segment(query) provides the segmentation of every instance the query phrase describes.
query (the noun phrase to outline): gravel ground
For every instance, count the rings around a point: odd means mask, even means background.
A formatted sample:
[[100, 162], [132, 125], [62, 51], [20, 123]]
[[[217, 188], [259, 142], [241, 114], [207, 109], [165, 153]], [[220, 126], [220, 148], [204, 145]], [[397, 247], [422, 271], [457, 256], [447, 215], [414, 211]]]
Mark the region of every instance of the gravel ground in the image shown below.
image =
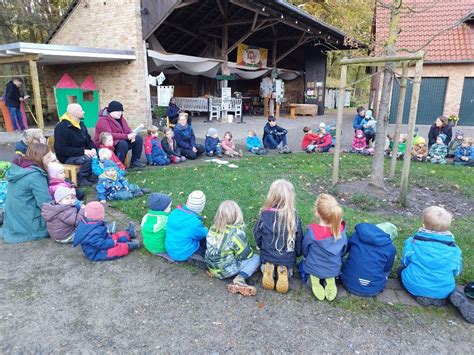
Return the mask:
[[92, 263], [85, 259], [80, 250], [57, 244], [48, 239], [36, 242], [14, 245], [0, 244], [0, 352], [5, 354], [31, 352], [178, 352], [313, 352], [317, 351], [342, 352], [376, 352], [389, 350], [396, 352], [443, 352], [467, 353], [472, 350], [473, 328], [455, 315], [442, 315], [437, 312], [418, 311], [417, 307], [393, 307], [382, 305], [364, 311], [317, 302], [304, 290], [282, 295], [260, 289], [256, 298], [244, 298], [226, 293], [223, 281], [208, 278], [205, 273], [189, 266], [170, 264], [143, 251], [134, 252], [127, 257], [110, 262]]

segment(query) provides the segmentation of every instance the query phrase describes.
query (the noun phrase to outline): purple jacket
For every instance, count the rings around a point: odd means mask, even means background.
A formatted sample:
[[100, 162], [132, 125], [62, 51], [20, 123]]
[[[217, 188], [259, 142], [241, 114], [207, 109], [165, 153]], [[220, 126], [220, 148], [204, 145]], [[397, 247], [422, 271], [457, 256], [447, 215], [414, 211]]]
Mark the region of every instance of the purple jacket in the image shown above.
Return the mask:
[[82, 208], [78, 211], [75, 205], [58, 205], [54, 201], [47, 203], [42, 204], [42, 216], [46, 221], [48, 233], [53, 240], [64, 240], [74, 233], [77, 226], [83, 217], [86, 209]]

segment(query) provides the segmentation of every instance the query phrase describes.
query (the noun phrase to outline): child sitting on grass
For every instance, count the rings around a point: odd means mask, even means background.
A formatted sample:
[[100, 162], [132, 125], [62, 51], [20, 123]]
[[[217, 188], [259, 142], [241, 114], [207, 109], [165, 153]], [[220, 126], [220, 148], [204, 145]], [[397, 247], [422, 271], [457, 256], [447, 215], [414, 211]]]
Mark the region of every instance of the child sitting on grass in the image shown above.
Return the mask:
[[174, 138], [174, 131], [170, 128], [166, 127], [164, 130], [165, 137], [163, 138], [161, 142], [163, 149], [172, 163], [177, 164], [186, 160], [186, 158], [182, 155], [175, 139]]
[[373, 297], [383, 291], [392, 268], [396, 253], [396, 248], [392, 241], [398, 234], [397, 227], [391, 223], [387, 222], [375, 225], [368, 223], [360, 223], [355, 226], [355, 231], [348, 240], [347, 253], [349, 253], [348, 257], [344, 260], [341, 272], [341, 279], [342, 283], [347, 290], [353, 294], [363, 297]]
[[419, 136], [417, 136], [414, 140], [412, 149], [411, 153], [412, 161], [418, 161], [423, 162], [427, 160], [428, 150], [426, 143], [426, 141], [423, 137]]
[[239, 293], [245, 296], [252, 296], [257, 294], [256, 288], [247, 284], [246, 279], [250, 278], [260, 265], [260, 257], [252, 251], [245, 233], [245, 228], [242, 211], [236, 202], [228, 200], [221, 203], [216, 213], [213, 224], [206, 238], [207, 244], [205, 256], [205, 260], [210, 273], [215, 277], [222, 279], [228, 278], [234, 276], [233, 283], [227, 286], [228, 291], [232, 293]]
[[220, 141], [217, 130], [214, 128], [209, 128], [206, 136], [205, 143], [206, 154], [208, 157], [217, 156], [220, 158], [222, 157], [222, 149]]
[[367, 146], [369, 145], [371, 141], [375, 138], [376, 125], [377, 121], [373, 118], [373, 114], [372, 110], [367, 110], [365, 113], [365, 118], [361, 121], [362, 128], [366, 138], [366, 142]]
[[191, 193], [188, 197], [186, 205], [180, 205], [169, 214], [166, 230], [166, 238], [165, 243], [166, 251], [171, 258], [176, 261], [185, 261], [201, 248], [205, 249], [205, 238], [208, 234], [208, 230], [203, 224], [200, 214], [204, 209], [206, 201], [206, 196], [202, 191], [196, 190]]
[[436, 143], [432, 145], [429, 151], [430, 159], [431, 163], [434, 164], [446, 164], [447, 147], [444, 143], [446, 139], [447, 136], [444, 134], [440, 134], [436, 139]]
[[158, 128], [154, 125], [150, 125], [147, 130], [147, 136], [144, 142], [144, 148], [148, 166], [149, 165], [157, 165], [162, 166], [170, 164], [170, 160], [167, 155], [163, 149], [159, 140], [158, 141], [159, 132]]
[[111, 160], [121, 169], [119, 170], [125, 171], [125, 167], [121, 161], [117, 156], [115, 153], [114, 145], [113, 144], [114, 142], [112, 134], [108, 132], [101, 132], [99, 136], [99, 149], [106, 149], [110, 151], [111, 153], [110, 158], [107, 158], [107, 160]]
[[[109, 149], [105, 148], [101, 148], [100, 150], [99, 148], [98, 154], [92, 158], [92, 173], [98, 177], [103, 174], [104, 170], [104, 164], [102, 164], [106, 161], [112, 161], [112, 156], [113, 152]], [[119, 169], [119, 174], [121, 175], [125, 175], [125, 169]]]
[[455, 277], [462, 272], [462, 254], [450, 230], [452, 215], [442, 207], [432, 206], [425, 209], [422, 216], [423, 227], [405, 241], [401, 262], [401, 268], [398, 272], [403, 286], [415, 299], [421, 306], [445, 306], [447, 297], [455, 290]]
[[316, 145], [320, 138], [320, 136], [316, 134], [314, 134], [311, 128], [307, 126], [303, 128], [304, 135], [301, 144], [301, 149], [308, 153], [314, 152]]
[[408, 134], [400, 134], [399, 139], [398, 147], [397, 158], [399, 160], [403, 160], [406, 151], [407, 135]]
[[233, 137], [231, 132], [225, 132], [224, 136], [221, 142], [222, 150], [224, 154], [230, 157], [242, 157], [243, 154], [241, 150], [237, 151], [236, 150], [235, 144], [233, 140]]
[[345, 224], [342, 219], [342, 210], [334, 197], [324, 193], [319, 195], [316, 201], [314, 215], [320, 222], [308, 225], [303, 240], [303, 255], [305, 259], [300, 263], [299, 268], [303, 281], [306, 282], [309, 276], [313, 293], [318, 300], [322, 300], [326, 299], [332, 301], [336, 298], [337, 290], [335, 278], [339, 276], [341, 272], [342, 262], [342, 256], [344, 255], [347, 243]]
[[165, 246], [166, 230], [169, 212], [171, 211], [171, 199], [168, 195], [161, 193], [151, 193], [148, 198], [148, 213], [143, 218], [141, 224], [142, 229], [141, 231], [145, 248], [152, 254], [160, 254], [166, 251]]
[[369, 155], [373, 152], [372, 148], [367, 148], [366, 138], [365, 137], [364, 133], [361, 129], [357, 129], [355, 133], [352, 143], [351, 149], [351, 153], [355, 153], [365, 155]]
[[[256, 243], [260, 250], [260, 254], [263, 275], [262, 284], [264, 288], [272, 290], [276, 288], [276, 291], [280, 293], [288, 293], [289, 281], [296, 263], [296, 257], [301, 256], [301, 245], [303, 236], [302, 225], [295, 208], [295, 193], [293, 184], [285, 180], [281, 179], [273, 182], [270, 187], [266, 200], [261, 210], [257, 221], [253, 231]], [[275, 271], [277, 279], [275, 284]]]
[[266, 155], [268, 152], [263, 146], [262, 142], [260, 140], [256, 135], [255, 131], [254, 130], [250, 130], [246, 133], [248, 133], [246, 140], [247, 150], [252, 153], [258, 155]]
[[268, 121], [264, 127], [263, 142], [265, 148], [272, 150], [277, 149], [280, 144], [281, 146], [279, 153], [288, 154], [292, 151], [288, 148], [287, 141], [287, 130], [277, 125], [275, 117], [269, 115]]
[[15, 144], [15, 154], [22, 156], [26, 155], [26, 150], [27, 152], [28, 147], [35, 143], [39, 143], [46, 144], [47, 141], [41, 129], [34, 128], [30, 129], [27, 129], [22, 132], [22, 139]]
[[73, 245], [75, 247], [81, 245], [82, 250], [87, 259], [91, 261], [102, 261], [111, 260], [128, 255], [130, 251], [140, 248], [140, 242], [136, 239], [136, 232], [131, 222], [127, 229], [114, 234], [109, 234], [107, 227], [104, 221], [105, 213], [104, 207], [100, 202], [95, 201], [88, 203], [85, 207], [85, 216], [78, 225], [74, 236]]
[[454, 164], [456, 165], [467, 166], [474, 166], [474, 153], [473, 140], [470, 138], [464, 138], [462, 145], [456, 149], [454, 160]]
[[61, 186], [56, 189], [54, 196], [54, 200], [48, 203], [44, 203], [42, 207], [42, 216], [46, 222], [49, 235], [52, 239], [60, 243], [70, 243], [73, 241], [76, 228], [84, 216], [84, 209], [83, 207], [76, 198], [76, 191], [72, 188]]
[[[66, 187], [71, 189], [75, 189], [74, 188], [72, 184], [65, 180], [65, 173], [64, 166], [58, 162], [52, 162], [47, 165], [48, 170], [49, 182], [49, 192], [52, 199], [54, 199], [55, 191], [60, 187]], [[75, 198], [82, 201], [84, 198], [84, 192], [80, 189], [76, 189], [75, 192]]]
[[449, 142], [448, 149], [447, 158], [454, 158], [457, 148], [461, 146], [463, 142], [464, 136], [464, 132], [461, 130], [457, 130], [455, 134], [453, 139]]
[[318, 139], [316, 142], [315, 150], [313, 151], [322, 153], [323, 152], [328, 152], [330, 149], [332, 145], [332, 137], [330, 133], [327, 130], [326, 124], [322, 121], [319, 126], [319, 129], [317, 133]]

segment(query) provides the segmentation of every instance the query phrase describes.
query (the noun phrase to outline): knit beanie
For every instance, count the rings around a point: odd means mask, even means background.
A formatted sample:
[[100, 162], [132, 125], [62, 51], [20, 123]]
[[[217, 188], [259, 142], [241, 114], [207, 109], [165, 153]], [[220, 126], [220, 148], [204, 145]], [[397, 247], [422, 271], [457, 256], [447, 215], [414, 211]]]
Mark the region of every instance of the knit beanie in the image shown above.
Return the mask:
[[461, 130], [457, 130], [455, 134], [456, 139], [457, 137], [461, 137], [462, 140], [464, 137], [464, 132]]
[[71, 195], [76, 196], [76, 192], [74, 188], [70, 188], [63, 186], [61, 186], [57, 188], [54, 194], [54, 198], [56, 203], [58, 203], [63, 199], [66, 197]]
[[104, 220], [105, 211], [104, 207], [101, 203], [97, 201], [92, 201], [94, 202], [89, 202], [85, 207], [85, 217], [91, 220], [97, 221], [101, 221]]
[[103, 166], [104, 172], [107, 170], [111, 169], [115, 169], [117, 172], [119, 169], [116, 163], [111, 160], [106, 160], [103, 162]]
[[61, 164], [56, 162], [53, 162], [49, 163], [47, 168], [49, 177], [53, 178], [57, 178], [59, 174], [59, 173], [64, 171], [64, 166]]
[[415, 138], [414, 145], [426, 144], [426, 140], [422, 137], [420, 136], [418, 136]]
[[323, 128], [326, 129], [326, 123], [322, 122], [319, 124], [319, 128]]
[[205, 206], [206, 201], [206, 197], [204, 193], [203, 192], [199, 190], [194, 190], [188, 197], [188, 199], [186, 205], [189, 209], [197, 213], [201, 213]]
[[367, 110], [365, 115], [367, 119], [368, 118], [373, 118], [373, 114], [372, 110]]
[[393, 240], [398, 236], [398, 232], [397, 227], [393, 224], [389, 222], [385, 222], [383, 223], [377, 224], [376, 226], [390, 236], [390, 239]]
[[211, 137], [216, 134], [217, 134], [217, 129], [213, 128], [209, 128], [207, 134], [210, 138]]
[[442, 142], [444, 143], [446, 140], [447, 136], [444, 134], [439, 134], [438, 137], [441, 138]]
[[123, 104], [117, 101], [111, 101], [108, 105], [107, 110], [109, 113], [119, 111], [124, 111]]
[[149, 195], [148, 200], [148, 206], [150, 210], [155, 211], [164, 211], [171, 203], [171, 199], [168, 195], [161, 193], [153, 193]]

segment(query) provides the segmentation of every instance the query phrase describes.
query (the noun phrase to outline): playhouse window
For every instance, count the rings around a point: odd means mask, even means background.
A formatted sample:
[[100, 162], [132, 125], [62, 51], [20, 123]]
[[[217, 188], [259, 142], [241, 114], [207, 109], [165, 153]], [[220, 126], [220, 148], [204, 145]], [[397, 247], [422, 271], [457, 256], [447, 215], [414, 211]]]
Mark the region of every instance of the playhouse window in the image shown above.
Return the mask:
[[83, 94], [83, 101], [92, 102], [94, 101], [94, 96], [93, 91], [84, 91]]
[[79, 102], [77, 100], [77, 96], [69, 95], [68, 94], [67, 99], [68, 104], [75, 103]]

